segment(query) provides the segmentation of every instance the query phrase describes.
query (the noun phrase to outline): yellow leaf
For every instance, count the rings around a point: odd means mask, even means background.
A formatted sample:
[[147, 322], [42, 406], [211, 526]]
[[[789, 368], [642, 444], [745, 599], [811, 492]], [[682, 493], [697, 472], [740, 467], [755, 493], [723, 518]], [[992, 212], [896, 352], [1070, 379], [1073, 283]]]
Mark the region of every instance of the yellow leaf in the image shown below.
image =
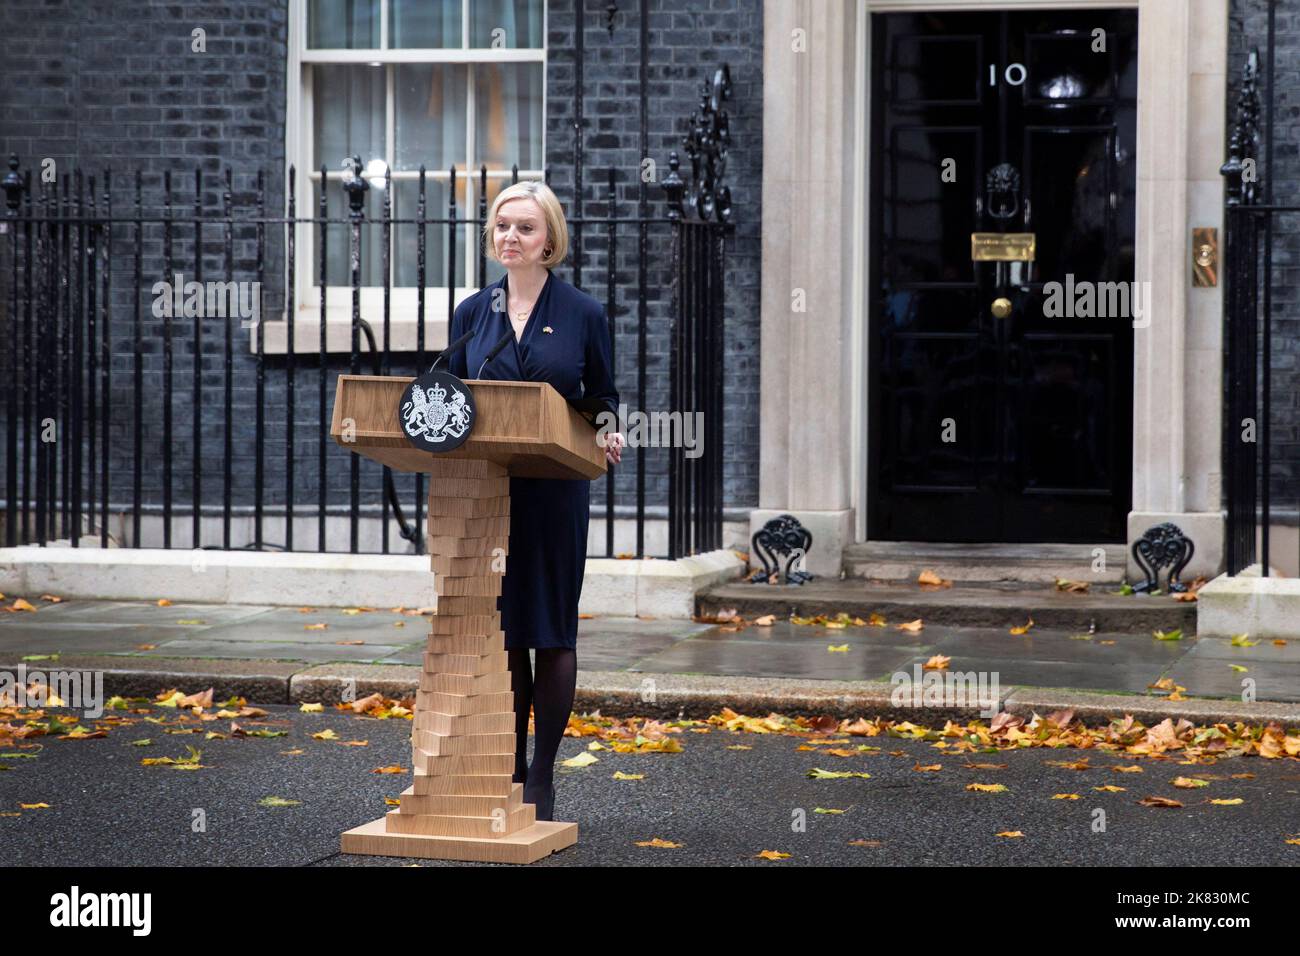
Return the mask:
[[680, 848], [683, 844], [673, 842], [657, 838], [647, 841], [638, 841], [633, 844], [637, 846], [663, 848]]
[[1209, 785], [1209, 781], [1201, 778], [1192, 778], [1180, 776], [1171, 781], [1172, 785], [1180, 788], [1191, 789], [1205, 787]]
[[1024, 635], [1033, 627], [1034, 623], [1031, 616], [1025, 626], [1011, 627], [1009, 633], [1013, 635]]
[[775, 621], [775, 615], [768, 614], [755, 619], [754, 624], [758, 626], [772, 626]]
[[831, 645], [827, 647], [828, 652], [846, 652], [850, 649], [848, 644], [838, 645], [839, 646]]
[[318, 702], [311, 703], [305, 702], [300, 705], [300, 712], [307, 713], [319, 713], [323, 712], [323, 704]]
[[328, 729], [312, 734], [312, 737], [316, 739], [327, 740], [337, 740], [337, 734], [331, 729]]
[[1055, 585], [1058, 590], [1074, 593], [1088, 593], [1090, 586], [1090, 582], [1086, 582], [1072, 581], [1067, 579], [1059, 578], [1055, 581]]
[[398, 765], [392, 765], [374, 769], [371, 773], [384, 774], [400, 774], [408, 772], [407, 769]]
[[1113, 785], [1105, 785], [1094, 787], [1093, 790], [1105, 792], [1126, 792], [1126, 788], [1120, 787]]
[[621, 771], [617, 771], [612, 775], [612, 779], [621, 780], [640, 780], [644, 779], [644, 774], [628, 774]]
[[936, 772], [941, 771], [943, 765], [939, 764], [922, 766], [919, 763], [914, 766], [914, 771], [919, 772]]
[[885, 627], [887, 622], [883, 615], [876, 612], [870, 613], [868, 624], [875, 627]]
[[1024, 834], [1020, 831], [1005, 831], [997, 833], [995, 836], [1011, 838], [1023, 838]]
[[1209, 802], [1214, 805], [1221, 805], [1225, 806], [1240, 805], [1245, 801], [1241, 798], [1231, 798], [1229, 799], [1211, 799]]
[[579, 768], [588, 766], [594, 763], [599, 762], [599, 758], [586, 750], [574, 757], [560, 762], [562, 766]]
[[1058, 793], [1053, 796], [1052, 799], [1061, 800], [1079, 800], [1081, 795], [1072, 793]]
[[37, 609], [27, 601], [21, 598], [16, 598], [10, 609], [18, 612], [18, 610], [35, 612]]
[[865, 779], [869, 779], [871, 774], [864, 772], [860, 772], [846, 771], [838, 772], [822, 770], [819, 768], [812, 768], [807, 773], [808, 777], [814, 779], [840, 779], [854, 777]]
[[258, 802], [260, 806], [275, 807], [284, 807], [301, 805], [301, 801], [284, 798], [277, 796], [267, 796]]
[[765, 850], [757, 854], [755, 858], [761, 858], [771, 860], [777, 860], [790, 858], [791, 854], [770, 850]]
[[304, 630], [322, 630], [327, 628], [327, 623], [319, 623], [304, 625]]
[[917, 619], [910, 622], [897, 625], [897, 629], [913, 633], [919, 633], [924, 627], [922, 619]]
[[966, 786], [966, 791], [971, 791], [995, 793], [1004, 792], [1009, 788], [1002, 784], [987, 784], [971, 783]]
[[923, 664], [923, 670], [946, 670], [950, 662], [951, 658], [943, 655], [935, 655]]
[[42, 802], [34, 803], [29, 804], [25, 803], [20, 803], [20, 807], [23, 809], [30, 809], [51, 808], [50, 804]]
[[157, 601], [157, 606], [164, 607], [173, 605], [170, 600], [164, 598]]

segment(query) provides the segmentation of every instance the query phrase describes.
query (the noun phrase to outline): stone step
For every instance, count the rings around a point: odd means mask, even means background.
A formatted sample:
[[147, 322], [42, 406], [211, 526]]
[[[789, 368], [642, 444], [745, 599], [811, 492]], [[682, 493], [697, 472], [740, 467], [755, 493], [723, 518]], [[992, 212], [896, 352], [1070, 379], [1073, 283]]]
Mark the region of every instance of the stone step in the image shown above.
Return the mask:
[[854, 544], [844, 550], [842, 561], [845, 577], [884, 582], [915, 582], [923, 570], [929, 570], [958, 586], [1015, 589], [1028, 585], [1052, 585], [1058, 578], [1116, 586], [1124, 580], [1126, 552], [1124, 544], [981, 544], [873, 541]]
[[713, 617], [721, 610], [734, 607], [746, 620], [771, 613], [779, 619], [845, 613], [866, 619], [874, 612], [882, 614], [891, 625], [920, 618], [927, 624], [999, 628], [1023, 625], [1032, 617], [1036, 625], [1085, 632], [1091, 630], [1131, 633], [1180, 628], [1190, 636], [1196, 629], [1196, 603], [1175, 601], [1167, 595], [1121, 595], [1110, 585], [1092, 585], [1097, 593], [1081, 594], [1062, 592], [1050, 586], [1010, 590], [982, 587], [923, 588], [915, 584], [881, 584], [848, 578], [841, 581], [813, 580], [803, 585], [773, 585], [738, 582], [719, 585], [697, 595], [696, 616]]

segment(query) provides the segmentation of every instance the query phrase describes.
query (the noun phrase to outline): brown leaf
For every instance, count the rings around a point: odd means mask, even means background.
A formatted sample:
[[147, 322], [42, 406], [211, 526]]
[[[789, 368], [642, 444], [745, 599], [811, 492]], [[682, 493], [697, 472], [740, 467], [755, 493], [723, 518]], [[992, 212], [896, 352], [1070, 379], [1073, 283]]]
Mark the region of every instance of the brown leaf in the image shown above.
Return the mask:
[[1149, 796], [1137, 802], [1141, 805], [1151, 807], [1178, 808], [1184, 807], [1182, 803], [1176, 800], [1157, 796]]

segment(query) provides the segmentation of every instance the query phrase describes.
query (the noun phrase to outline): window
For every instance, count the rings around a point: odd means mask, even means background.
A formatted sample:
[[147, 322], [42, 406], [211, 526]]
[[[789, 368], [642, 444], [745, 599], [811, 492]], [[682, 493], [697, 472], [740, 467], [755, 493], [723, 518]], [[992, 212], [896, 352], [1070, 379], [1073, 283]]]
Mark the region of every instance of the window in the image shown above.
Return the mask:
[[[448, 217], [451, 167], [456, 169], [456, 218], [478, 215], [480, 164], [488, 168], [487, 203], [510, 181], [512, 164], [518, 164], [520, 179], [543, 178], [546, 56], [544, 0], [291, 0], [288, 162], [297, 166], [297, 216], [318, 218], [322, 164], [329, 182], [328, 217], [345, 219], [347, 207], [340, 185], [345, 157], [357, 154], [369, 169], [391, 169], [393, 218], [417, 217], [419, 166], [425, 166], [426, 219]], [[425, 228], [425, 349], [445, 345], [449, 312], [446, 287], [453, 284], [457, 303], [480, 286], [476, 223], [457, 224], [454, 261], [449, 264], [448, 225], [439, 222]], [[392, 349], [415, 350], [418, 301], [417, 226], [394, 223], [392, 234]], [[326, 264], [328, 348], [347, 352], [351, 343], [350, 228], [342, 223], [327, 228]], [[319, 228], [303, 225], [296, 232], [296, 350], [319, 349]], [[382, 229], [377, 225], [362, 228], [362, 314], [380, 335], [383, 312]], [[382, 218], [384, 193], [381, 176], [371, 179], [365, 210], [368, 221]], [[266, 351], [284, 352], [284, 323], [266, 323]], [[482, 283], [496, 281], [503, 269], [490, 261]]]

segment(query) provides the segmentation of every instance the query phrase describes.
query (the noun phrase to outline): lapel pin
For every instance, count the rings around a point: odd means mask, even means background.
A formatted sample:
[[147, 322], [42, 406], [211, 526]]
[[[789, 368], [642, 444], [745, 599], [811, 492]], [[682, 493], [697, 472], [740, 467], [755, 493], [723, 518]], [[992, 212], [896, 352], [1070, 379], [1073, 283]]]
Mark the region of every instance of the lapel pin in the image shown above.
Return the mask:
[[553, 329], [549, 326], [544, 326], [542, 332], [549, 334], [553, 332]]

